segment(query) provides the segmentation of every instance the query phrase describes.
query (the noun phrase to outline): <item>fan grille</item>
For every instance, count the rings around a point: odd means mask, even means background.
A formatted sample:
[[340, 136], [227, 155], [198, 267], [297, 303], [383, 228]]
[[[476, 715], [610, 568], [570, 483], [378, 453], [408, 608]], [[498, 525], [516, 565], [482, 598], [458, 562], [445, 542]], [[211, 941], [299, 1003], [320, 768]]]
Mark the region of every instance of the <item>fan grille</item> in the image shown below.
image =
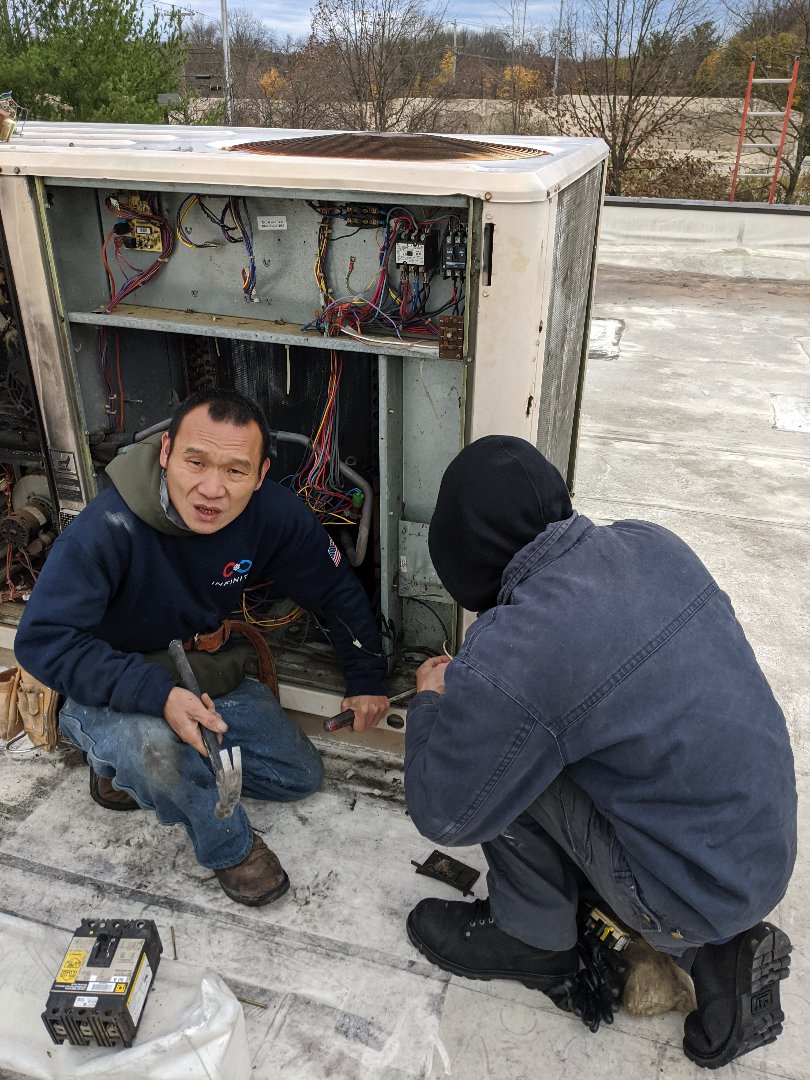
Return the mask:
[[241, 151], [266, 155], [436, 162], [496, 160], [511, 160], [547, 156], [548, 152], [536, 148], [494, 144], [431, 134], [365, 133], [343, 133], [251, 142], [225, 147], [228, 151]]

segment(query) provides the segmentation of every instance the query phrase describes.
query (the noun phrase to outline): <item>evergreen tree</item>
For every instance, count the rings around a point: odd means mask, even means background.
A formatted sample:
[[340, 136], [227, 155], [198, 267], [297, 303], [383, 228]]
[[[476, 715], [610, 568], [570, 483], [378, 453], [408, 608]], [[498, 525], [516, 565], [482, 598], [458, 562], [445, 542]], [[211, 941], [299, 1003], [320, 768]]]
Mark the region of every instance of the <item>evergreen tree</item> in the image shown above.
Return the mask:
[[139, 0], [7, 0], [0, 0], [0, 85], [11, 90], [16, 100], [28, 109], [31, 119], [143, 123], [162, 122], [165, 118], [164, 108], [157, 101], [157, 95], [178, 91], [184, 55], [179, 13], [145, 15]]

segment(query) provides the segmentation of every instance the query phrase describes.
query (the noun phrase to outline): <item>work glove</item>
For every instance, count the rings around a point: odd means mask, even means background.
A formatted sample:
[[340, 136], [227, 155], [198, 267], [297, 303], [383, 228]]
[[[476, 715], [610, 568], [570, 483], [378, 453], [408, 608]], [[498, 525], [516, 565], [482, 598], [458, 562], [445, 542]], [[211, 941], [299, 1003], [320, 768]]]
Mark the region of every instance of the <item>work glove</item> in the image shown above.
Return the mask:
[[624, 978], [627, 966], [620, 954], [603, 943], [589, 930], [579, 936], [577, 945], [580, 961], [580, 968], [570, 995], [570, 1009], [592, 1032], [596, 1033], [601, 1023], [611, 1024], [620, 1005]]

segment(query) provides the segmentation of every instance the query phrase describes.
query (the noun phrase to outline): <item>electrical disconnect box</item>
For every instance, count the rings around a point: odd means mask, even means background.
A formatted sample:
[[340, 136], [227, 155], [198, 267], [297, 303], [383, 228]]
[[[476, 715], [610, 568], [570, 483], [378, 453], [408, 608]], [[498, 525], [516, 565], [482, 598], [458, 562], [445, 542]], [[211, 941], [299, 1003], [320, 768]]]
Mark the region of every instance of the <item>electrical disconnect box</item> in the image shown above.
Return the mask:
[[[486, 434], [509, 433], [529, 439], [553, 461], [572, 485], [606, 151], [600, 140], [313, 132], [305, 136], [280, 130], [29, 124], [23, 139], [0, 147], [0, 254], [7, 287], [0, 300], [14, 339], [0, 357], [0, 462], [5, 464], [9, 512], [0, 525], [8, 553], [6, 602], [18, 598], [55, 537], [105, 482], [104, 468], [120, 449], [163, 421], [190, 391], [217, 386], [234, 387], [259, 402], [275, 435], [272, 476], [305, 499], [353, 564], [375, 609], [388, 658], [391, 694], [412, 685], [413, 669], [426, 656], [457, 647], [465, 620], [442, 587], [428, 557], [427, 530], [444, 468], [466, 443]], [[331, 651], [307, 613], [258, 591], [247, 595], [243, 614], [266, 632], [276, 654], [285, 706], [326, 714], [334, 710], [343, 684]], [[11, 431], [14, 406], [26, 413], [26, 432]]]

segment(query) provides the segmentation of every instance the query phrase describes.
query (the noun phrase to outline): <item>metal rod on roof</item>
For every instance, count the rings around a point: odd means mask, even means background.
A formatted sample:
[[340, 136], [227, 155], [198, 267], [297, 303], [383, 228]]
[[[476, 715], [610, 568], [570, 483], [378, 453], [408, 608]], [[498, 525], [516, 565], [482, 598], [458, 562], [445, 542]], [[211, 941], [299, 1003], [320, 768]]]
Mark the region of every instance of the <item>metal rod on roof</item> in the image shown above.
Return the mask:
[[227, 125], [231, 125], [233, 121], [231, 74], [230, 69], [230, 56], [228, 22], [227, 0], [221, 0], [221, 21], [224, 70], [225, 110], [225, 120]]

